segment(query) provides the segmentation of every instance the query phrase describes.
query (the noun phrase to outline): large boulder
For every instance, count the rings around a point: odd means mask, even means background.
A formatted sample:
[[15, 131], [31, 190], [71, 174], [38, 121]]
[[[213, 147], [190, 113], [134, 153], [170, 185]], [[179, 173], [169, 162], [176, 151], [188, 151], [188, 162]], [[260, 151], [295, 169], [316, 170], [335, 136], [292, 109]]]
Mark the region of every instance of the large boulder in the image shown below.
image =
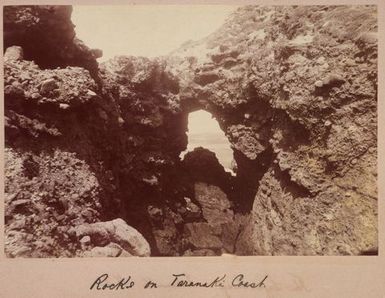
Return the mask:
[[84, 257], [128, 257], [132, 256], [131, 254], [126, 251], [119, 245], [111, 242], [107, 245], [103, 247], [99, 247], [99, 246], [94, 247], [90, 250], [86, 250], [83, 254]]
[[151, 252], [149, 244], [137, 230], [130, 226], [122, 219], [118, 218], [111, 221], [103, 222], [99, 222], [91, 224], [85, 224], [74, 227], [73, 231], [78, 239], [80, 239], [85, 236], [90, 236], [92, 243], [97, 246], [105, 246], [113, 242], [121, 246], [125, 250], [134, 256], [138, 256], [142, 257], [146, 256], [150, 256]]
[[231, 203], [224, 192], [218, 187], [213, 185], [209, 185], [205, 183], [199, 182], [195, 184], [195, 198], [200, 205], [202, 210], [203, 217], [209, 224], [214, 225], [229, 224], [234, 218], [234, 213], [231, 207]]

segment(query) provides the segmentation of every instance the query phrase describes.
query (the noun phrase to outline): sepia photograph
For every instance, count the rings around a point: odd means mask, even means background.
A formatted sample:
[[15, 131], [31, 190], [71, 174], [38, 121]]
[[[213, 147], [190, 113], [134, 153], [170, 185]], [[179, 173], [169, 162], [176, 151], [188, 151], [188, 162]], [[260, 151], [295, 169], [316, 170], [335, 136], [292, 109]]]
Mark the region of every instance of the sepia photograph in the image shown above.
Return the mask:
[[376, 5], [71, 5], [10, 5], [3, 7], [4, 89], [4, 250], [7, 258], [42, 258], [264, 256], [378, 256], [377, 131], [378, 19]]

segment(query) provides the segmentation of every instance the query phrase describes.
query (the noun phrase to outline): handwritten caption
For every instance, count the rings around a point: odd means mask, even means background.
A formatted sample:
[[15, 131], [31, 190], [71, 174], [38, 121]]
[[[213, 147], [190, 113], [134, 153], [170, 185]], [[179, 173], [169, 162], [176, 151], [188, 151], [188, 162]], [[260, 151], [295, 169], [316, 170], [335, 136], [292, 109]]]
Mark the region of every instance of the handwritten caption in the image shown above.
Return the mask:
[[266, 287], [265, 283], [269, 276], [267, 275], [259, 279], [249, 279], [243, 274], [239, 274], [235, 276], [228, 278], [226, 274], [214, 278], [210, 280], [202, 280], [200, 281], [187, 278], [185, 273], [172, 274], [168, 282], [164, 284], [159, 284], [157, 281], [149, 280], [140, 285], [135, 282], [132, 276], [128, 276], [114, 281], [106, 272], [98, 277], [92, 283], [89, 290], [127, 290], [136, 287], [141, 287], [145, 289], [154, 289], [167, 286], [169, 287], [184, 288], [221, 288], [228, 286], [235, 288], [249, 288], [253, 289], [264, 288]]

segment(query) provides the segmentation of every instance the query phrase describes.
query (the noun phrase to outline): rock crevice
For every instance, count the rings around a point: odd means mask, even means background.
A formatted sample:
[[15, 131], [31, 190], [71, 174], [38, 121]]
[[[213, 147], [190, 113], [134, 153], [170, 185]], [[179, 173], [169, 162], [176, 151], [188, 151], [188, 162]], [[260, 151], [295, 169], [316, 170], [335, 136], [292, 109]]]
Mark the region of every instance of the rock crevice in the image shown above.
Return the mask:
[[[112, 256], [184, 255], [218, 255], [225, 253], [244, 255], [358, 255], [377, 250], [377, 32], [376, 9], [372, 6], [299, 6], [273, 7], [247, 6], [239, 8], [217, 31], [200, 41], [186, 43], [166, 57], [151, 59], [141, 57], [121, 56], [99, 65], [96, 60], [102, 52], [90, 49], [76, 38], [69, 6], [6, 6], [4, 12], [5, 169], [5, 249], [9, 257]], [[212, 113], [232, 145], [237, 166], [235, 177], [227, 174], [210, 151], [200, 148], [188, 153], [182, 162], [178, 155], [187, 148], [187, 114], [200, 108]]]

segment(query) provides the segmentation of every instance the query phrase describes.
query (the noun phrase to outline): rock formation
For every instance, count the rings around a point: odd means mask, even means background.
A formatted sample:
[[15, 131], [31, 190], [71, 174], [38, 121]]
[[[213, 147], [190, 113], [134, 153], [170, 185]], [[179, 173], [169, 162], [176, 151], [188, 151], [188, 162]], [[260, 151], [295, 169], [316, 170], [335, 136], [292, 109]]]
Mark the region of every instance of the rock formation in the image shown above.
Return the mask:
[[[223, 253], [242, 255], [358, 255], [377, 249], [377, 22], [375, 6], [299, 6], [271, 7], [247, 6], [239, 8], [217, 31], [200, 41], [186, 43], [166, 57], [153, 59], [121, 56], [99, 65], [96, 60], [102, 53], [87, 47], [76, 38], [69, 6], [7, 6], [4, 11], [5, 173], [5, 250], [9, 257], [115, 256], [182, 255], [219, 255]], [[207, 110], [215, 116], [232, 145], [237, 166], [236, 178], [226, 174], [213, 154], [202, 148], [189, 152], [182, 162], [178, 156], [187, 146], [187, 114], [198, 109]]]

